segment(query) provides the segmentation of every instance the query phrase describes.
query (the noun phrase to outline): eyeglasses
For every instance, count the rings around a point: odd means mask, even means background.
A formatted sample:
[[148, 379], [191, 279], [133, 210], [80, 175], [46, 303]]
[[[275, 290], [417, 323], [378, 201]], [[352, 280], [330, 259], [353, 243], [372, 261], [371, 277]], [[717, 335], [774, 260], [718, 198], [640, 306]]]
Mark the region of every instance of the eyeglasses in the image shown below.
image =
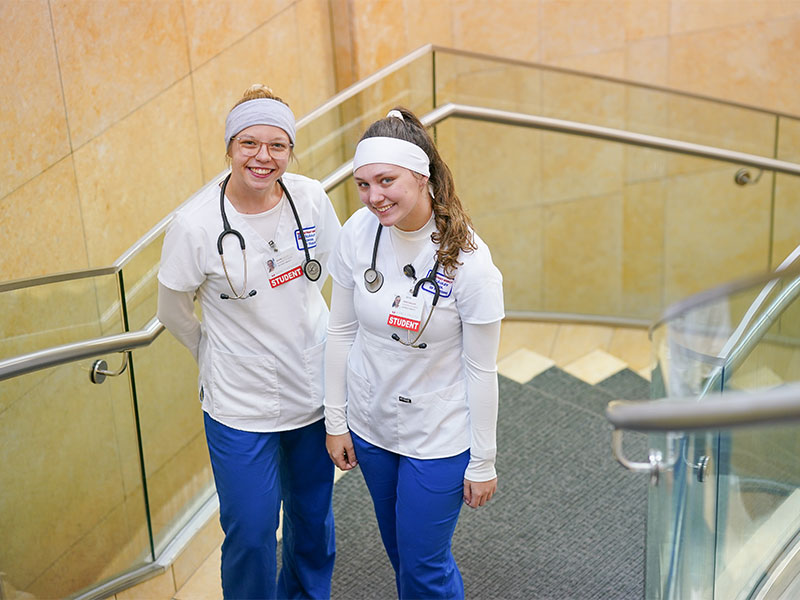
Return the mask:
[[251, 157], [256, 155], [260, 152], [262, 145], [266, 145], [269, 155], [274, 159], [283, 159], [288, 157], [294, 145], [278, 141], [266, 142], [261, 141], [254, 138], [244, 137], [235, 137], [239, 150], [244, 156]]

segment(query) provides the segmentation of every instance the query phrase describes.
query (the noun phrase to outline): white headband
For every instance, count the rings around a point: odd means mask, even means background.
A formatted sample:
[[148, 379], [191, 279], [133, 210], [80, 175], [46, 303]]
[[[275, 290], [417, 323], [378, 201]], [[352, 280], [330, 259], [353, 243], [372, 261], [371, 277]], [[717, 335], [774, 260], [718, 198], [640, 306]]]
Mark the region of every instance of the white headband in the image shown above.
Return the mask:
[[281, 128], [288, 134], [291, 144], [295, 142], [296, 129], [295, 118], [290, 108], [282, 102], [266, 98], [258, 98], [241, 103], [234, 107], [227, 116], [225, 128], [225, 143], [226, 147], [232, 138], [237, 134], [248, 127], [255, 125], [269, 125]]
[[390, 137], [372, 137], [362, 140], [357, 146], [353, 161], [353, 172], [365, 164], [385, 163], [403, 167], [425, 176], [430, 176], [429, 165], [430, 161], [424, 150], [415, 144], [401, 139]]

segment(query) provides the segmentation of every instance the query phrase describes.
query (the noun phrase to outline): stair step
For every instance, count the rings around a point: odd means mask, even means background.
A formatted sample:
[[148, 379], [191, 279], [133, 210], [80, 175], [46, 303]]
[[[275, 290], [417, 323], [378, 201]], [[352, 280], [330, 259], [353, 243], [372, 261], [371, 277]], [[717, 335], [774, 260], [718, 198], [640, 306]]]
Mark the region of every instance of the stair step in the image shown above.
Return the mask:
[[[596, 349], [562, 367], [564, 371], [590, 385], [594, 385], [624, 370], [629, 369], [629, 365], [618, 357], [600, 349]], [[554, 360], [523, 346], [497, 362], [498, 373], [520, 384], [525, 384], [557, 364]], [[649, 381], [649, 368], [637, 374], [641, 377]]]
[[628, 367], [625, 362], [610, 354], [600, 349], [596, 349], [563, 367], [566, 372], [580, 379], [589, 384], [594, 385], [604, 380]]
[[504, 358], [498, 362], [498, 373], [521, 384], [526, 383], [544, 371], [555, 365], [554, 361], [540, 354], [526, 348], [521, 348]]

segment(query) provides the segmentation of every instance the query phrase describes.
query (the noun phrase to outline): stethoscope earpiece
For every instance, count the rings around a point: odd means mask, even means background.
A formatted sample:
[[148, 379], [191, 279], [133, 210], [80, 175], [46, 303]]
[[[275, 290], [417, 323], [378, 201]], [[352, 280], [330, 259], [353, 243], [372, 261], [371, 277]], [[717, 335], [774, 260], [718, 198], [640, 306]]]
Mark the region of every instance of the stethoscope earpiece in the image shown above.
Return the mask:
[[248, 296], [237, 296], [231, 297], [230, 295], [223, 293], [220, 294], [220, 299], [225, 300], [232, 299], [230, 298], [238, 299], [242, 299], [245, 297], [251, 297], [256, 295], [257, 294], [257, 290], [253, 289], [246, 295]]

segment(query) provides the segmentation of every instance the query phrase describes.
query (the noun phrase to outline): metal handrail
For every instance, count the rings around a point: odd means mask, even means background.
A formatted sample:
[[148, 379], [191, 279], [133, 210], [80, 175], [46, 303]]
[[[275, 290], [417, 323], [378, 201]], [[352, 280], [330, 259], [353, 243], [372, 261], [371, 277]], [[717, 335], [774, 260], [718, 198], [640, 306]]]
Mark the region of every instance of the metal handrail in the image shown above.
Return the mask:
[[612, 83], [659, 92], [677, 97], [710, 102], [718, 105], [738, 108], [771, 116], [776, 116], [797, 119], [798, 115], [736, 101], [727, 100], [712, 96], [643, 82], [634, 82], [623, 78], [597, 73], [593, 73], [565, 67], [508, 57], [502, 57], [470, 50], [452, 48], [433, 44], [418, 48], [417, 52], [430, 47], [430, 51], [494, 62], [514, 66], [518, 66], [567, 75], [573, 75], [592, 80]]
[[655, 149], [713, 159], [738, 164], [742, 164], [794, 175], [800, 175], [800, 165], [790, 162], [688, 142], [578, 122], [487, 108], [448, 103], [428, 113], [427, 117], [433, 123], [452, 116], [510, 125], [521, 126], [589, 137]]
[[164, 325], [154, 316], [143, 329], [135, 332], [129, 332], [66, 344], [0, 361], [0, 381], [29, 373], [35, 371], [109, 353], [128, 351], [149, 345], [164, 329]]
[[800, 261], [795, 261], [793, 264], [764, 273], [739, 278], [702, 291], [687, 297], [670, 305], [663, 311], [662, 316], [651, 324], [649, 331], [651, 338], [654, 331], [668, 322], [676, 319], [693, 309], [708, 305], [718, 300], [738, 293], [754, 287], [766, 285], [775, 280], [784, 277], [791, 277], [800, 275]]
[[735, 345], [724, 358], [724, 365], [715, 369], [706, 382], [701, 397], [716, 388], [724, 375], [726, 382], [731, 375], [746, 359], [771, 327], [783, 313], [797, 298], [800, 293], [800, 277], [796, 277], [790, 281], [773, 302], [762, 313], [757, 320], [739, 339], [735, 340]]
[[26, 288], [55, 283], [80, 279], [87, 279], [107, 275], [112, 275], [118, 272], [119, 268], [112, 266], [102, 267], [78, 270], [58, 273], [28, 278], [7, 281], [0, 283], [0, 293]]
[[[299, 129], [339, 105], [365, 90], [376, 82], [426, 55], [438, 52], [482, 60], [490, 60], [495, 63], [527, 67], [626, 85], [642, 89], [649, 89], [667, 94], [707, 101], [776, 116], [796, 118], [796, 115], [771, 111], [758, 107], [643, 83], [636, 83], [617, 78], [523, 60], [493, 56], [478, 52], [450, 48], [433, 44], [426, 44], [343, 90], [298, 120], [297, 125]], [[763, 157], [723, 150], [727, 157], [705, 154], [707, 149], [720, 150], [712, 147], [684, 142], [677, 142], [681, 147], [666, 147], [658, 140], [668, 139], [638, 134], [627, 140], [614, 134], [621, 131], [597, 126], [594, 137], [684, 153], [771, 169], [759, 160], [752, 162], [747, 157], [768, 160]], [[179, 208], [203, 189], [201, 188], [151, 229], [109, 267], [104, 268], [116, 272], [145, 245], [161, 233]], [[0, 283], [0, 292], [43, 283], [80, 277], [80, 271], [50, 275], [45, 278], [29, 278]], [[541, 117], [539, 128], [568, 133], [582, 134], [579, 128], [572, 126], [562, 129], [557, 123], [575, 123]], [[213, 184], [225, 175], [226, 169], [212, 179]], [[786, 171], [776, 168], [775, 170], [797, 174], [797, 171]], [[782, 160], [775, 163], [793, 165]], [[471, 118], [463, 113], [457, 116]], [[452, 104], [443, 106], [464, 106]], [[344, 166], [334, 172], [339, 173]]]
[[[690, 143], [577, 122], [482, 107], [451, 103], [447, 103], [423, 116], [420, 120], [427, 127], [434, 126], [448, 118], [462, 118], [539, 129], [607, 140], [673, 152], [689, 154], [793, 174], [800, 176], [800, 165], [745, 153], [731, 151]], [[96, 349], [105, 338], [73, 343], [5, 360], [0, 362], [0, 380], [36, 370], [88, 357], [97, 353]], [[119, 269], [144, 246], [160, 234], [174, 215], [174, 211], [153, 228], [119, 259], [115, 263], [115, 268]], [[352, 160], [348, 160], [321, 181], [325, 191], [329, 191], [349, 177], [352, 171]], [[111, 336], [114, 340], [115, 351], [126, 351], [138, 346], [127, 347], [120, 336]], [[216, 185], [221, 176], [218, 176], [201, 188], [187, 202], [207, 188]], [[150, 335], [145, 331], [120, 335], [136, 337]]]
[[700, 403], [695, 396], [664, 401], [642, 400], [638, 401], [618, 400], [610, 402], [605, 411], [606, 418], [616, 430], [631, 430], [645, 432], [679, 432], [693, 430], [715, 430], [800, 421], [800, 385], [792, 385], [783, 387], [755, 392], [730, 392], [723, 395], [709, 395]]
[[[654, 149], [718, 160], [731, 163], [752, 166], [773, 171], [800, 176], [800, 164], [770, 158], [752, 154], [728, 150], [677, 140], [574, 121], [456, 103], [446, 103], [423, 116], [420, 120], [426, 127], [434, 126], [448, 118], [461, 118], [508, 125], [525, 127], [605, 140]], [[352, 160], [344, 163], [322, 181], [326, 191], [345, 180], [352, 172]]]
[[[151, 344], [165, 328], [155, 317], [141, 330], [72, 343], [0, 361], [0, 380], [105, 353], [128, 351]], [[479, 112], [485, 109], [486, 120], [600, 138], [679, 152], [692, 145], [701, 157], [705, 147], [692, 144], [679, 148], [662, 145], [663, 139], [596, 127], [583, 124], [453, 104], [448, 104], [424, 117], [422, 122], [429, 126], [437, 123], [450, 116], [475, 119], [480, 117]], [[474, 52], [454, 50], [432, 45], [426, 45], [343, 91], [297, 121], [299, 128], [370, 86], [376, 81], [429, 53], [437, 51], [532, 67], [629, 85], [626, 81], [549, 66], [510, 59], [500, 59]], [[153, 227], [110, 266], [0, 283], [0, 292], [57, 282], [117, 273], [143, 248], [158, 237], [172, 219], [179, 206]], [[100, 598], [126, 588], [163, 570], [177, 551], [171, 548], [179, 545], [173, 541], [172, 545], [160, 555], [157, 561], [111, 581], [105, 585], [89, 591], [81, 598]], [[353, 164], [349, 161], [323, 180], [326, 192], [349, 176]], [[765, 157], [755, 157], [755, 161], [746, 159], [754, 156], [727, 152], [728, 158], [717, 156], [710, 157], [766, 168], [773, 168], [760, 161]], [[761, 109], [647, 85], [640, 84], [635, 87], [654, 89], [675, 94], [766, 112]], [[185, 529], [183, 536], [206, 521], [208, 511], [214, 510], [215, 496]], [[180, 205], [185, 204], [207, 187], [214, 185], [225, 175], [224, 171]]]
[[[636, 402], [616, 401], [609, 404], [605, 415], [614, 428], [611, 438], [612, 454], [619, 463], [634, 473], [649, 473], [651, 483], [656, 484], [660, 474], [672, 468], [674, 464], [663, 462], [661, 454], [651, 448], [648, 463], [631, 461], [624, 454], [622, 447], [623, 432], [628, 429], [644, 431], [680, 432], [692, 429], [717, 429], [771, 423], [784, 419], [800, 419], [800, 390], [785, 389], [777, 392], [762, 392], [755, 396], [751, 393], [729, 393], [723, 398], [716, 394], [709, 396], [722, 377], [736, 369], [756, 346], [774, 323], [800, 293], [800, 267], [793, 252], [782, 264], [783, 269], [758, 277], [755, 284], [767, 284], [764, 290], [770, 290], [781, 277], [790, 276], [789, 284], [761, 315], [755, 323], [745, 330], [739, 327], [729, 340], [727, 355], [718, 357], [710, 356], [703, 357], [703, 361], [718, 365], [710, 375], [699, 395], [676, 400], [642, 401]], [[671, 318], [677, 318], [688, 310], [754, 286], [753, 277], [708, 290], [684, 303], [684, 312], [673, 312]], [[761, 294], [751, 308], [754, 313], [763, 306], [766, 296]], [[795, 399], [787, 399], [786, 394]], [[796, 410], [798, 417], [792, 416]]]

